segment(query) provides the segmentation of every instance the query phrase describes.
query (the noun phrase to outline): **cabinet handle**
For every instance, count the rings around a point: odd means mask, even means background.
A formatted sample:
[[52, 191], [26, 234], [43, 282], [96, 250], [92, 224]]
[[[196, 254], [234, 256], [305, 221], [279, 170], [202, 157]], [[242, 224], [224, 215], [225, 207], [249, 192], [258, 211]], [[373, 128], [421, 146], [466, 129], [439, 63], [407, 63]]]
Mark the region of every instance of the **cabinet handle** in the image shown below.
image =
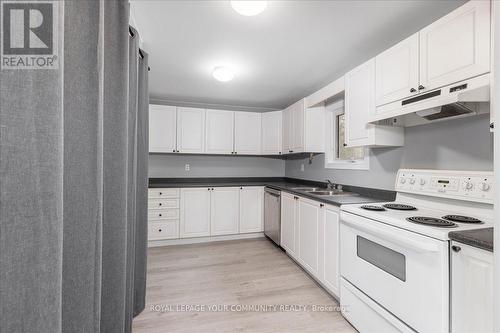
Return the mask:
[[279, 153], [280, 154], [282, 154], [281, 150]]
[[160, 232], [162, 232], [162, 229], [157, 230]]
[[324, 204], [320, 203], [320, 205], [319, 205], [321, 208], [324, 207]]
[[179, 153], [179, 150], [176, 150], [177, 153]]
[[244, 189], [242, 188], [244, 187], [240, 187], [240, 190]]
[[494, 123], [490, 123], [489, 127], [492, 129], [494, 129]]
[[174, 154], [176, 151], [174, 148], [173, 150]]
[[293, 153], [293, 150], [289, 150], [290, 153]]
[[410, 93], [412, 93], [416, 92], [416, 89], [415, 88], [411, 88], [410, 91]]
[[159, 206], [162, 206], [162, 203], [159, 203]]
[[159, 192], [160, 197], [162, 194], [162, 192]]
[[209, 188], [206, 190], [210, 191], [212, 189]]
[[421, 90], [425, 89], [426, 88], [422, 85], [419, 85], [418, 89]]
[[347, 143], [343, 143], [343, 146], [346, 147], [347, 145]]
[[461, 251], [461, 247], [459, 246], [454, 245], [453, 244], [452, 249], [454, 252], [458, 252]]
[[159, 217], [162, 217], [162, 214], [159, 214]]

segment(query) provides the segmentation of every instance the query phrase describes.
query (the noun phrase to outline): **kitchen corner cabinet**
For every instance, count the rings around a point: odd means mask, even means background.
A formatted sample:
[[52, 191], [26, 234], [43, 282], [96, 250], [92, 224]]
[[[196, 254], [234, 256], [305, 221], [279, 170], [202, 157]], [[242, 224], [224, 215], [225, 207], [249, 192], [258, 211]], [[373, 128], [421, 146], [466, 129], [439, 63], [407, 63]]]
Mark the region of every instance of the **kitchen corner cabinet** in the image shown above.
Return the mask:
[[405, 98], [411, 95], [418, 93], [419, 79], [419, 34], [417, 33], [406, 39], [375, 57], [376, 70], [375, 77], [376, 78], [375, 91], [376, 104], [377, 106]]
[[283, 154], [306, 152], [324, 152], [325, 110], [324, 106], [320, 106], [309, 108], [305, 108], [305, 98], [291, 105], [283, 111], [283, 136], [282, 140], [283, 144]]
[[457, 242], [452, 242], [451, 259], [451, 265], [452, 269], [451, 278], [451, 298], [452, 302], [451, 307], [451, 333], [481, 332], [484, 333], [494, 332], [493, 325], [493, 311], [494, 305], [493, 292], [494, 274], [493, 253]]
[[400, 146], [404, 145], [404, 129], [399, 127], [395, 127], [388, 125], [375, 125], [368, 122], [369, 117], [375, 114], [375, 59], [373, 58], [346, 74], [345, 79], [345, 110], [346, 126], [345, 130], [346, 144], [351, 147], [362, 146], [376, 147], [379, 146]]
[[205, 152], [209, 154], [232, 154], [234, 150], [234, 112], [221, 110], [210, 110], [206, 109], [206, 124], [205, 131], [206, 129], [205, 142]]
[[210, 209], [211, 211], [210, 196], [211, 188], [182, 188], [180, 191], [180, 238], [210, 236]]
[[211, 189], [210, 220], [211, 229], [210, 236], [237, 234], [239, 231], [239, 211], [240, 201], [239, 197], [240, 187], [217, 187]]
[[154, 153], [175, 153], [177, 148], [176, 145], [176, 122], [177, 108], [174, 106], [169, 106], [150, 104], [149, 107], [149, 152]]
[[262, 155], [280, 155], [282, 152], [282, 111], [275, 111], [271, 112], [266, 112], [262, 113]]
[[477, 0], [468, 2], [445, 16], [426, 27], [419, 32], [420, 40], [420, 83], [423, 92], [437, 88], [489, 72], [490, 68], [490, 1]]
[[235, 154], [244, 155], [257, 155], [261, 154], [261, 113], [253, 112], [234, 112], [234, 148]]
[[177, 152], [182, 153], [205, 153], [205, 130], [206, 110], [197, 108], [177, 107]]
[[239, 233], [249, 233], [260, 232], [264, 231], [263, 218], [264, 187], [240, 187], [239, 198]]

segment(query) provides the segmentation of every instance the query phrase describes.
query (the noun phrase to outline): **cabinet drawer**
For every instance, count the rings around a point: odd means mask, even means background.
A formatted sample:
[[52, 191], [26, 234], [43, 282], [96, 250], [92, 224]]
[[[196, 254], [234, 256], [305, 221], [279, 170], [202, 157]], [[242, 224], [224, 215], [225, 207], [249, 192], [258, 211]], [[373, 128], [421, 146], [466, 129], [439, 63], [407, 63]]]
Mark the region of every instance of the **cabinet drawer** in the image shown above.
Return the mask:
[[171, 221], [151, 221], [148, 225], [148, 239], [151, 240], [168, 239], [172, 239], [179, 238], [179, 220], [173, 220]]
[[148, 220], [169, 219], [178, 219], [179, 217], [179, 209], [175, 208], [176, 209], [149, 209], [148, 212]]
[[179, 197], [180, 190], [177, 188], [150, 188], [148, 194], [150, 199], [151, 198], [175, 198]]
[[179, 208], [179, 199], [149, 199], [148, 202], [148, 208], [153, 209], [175, 208]]

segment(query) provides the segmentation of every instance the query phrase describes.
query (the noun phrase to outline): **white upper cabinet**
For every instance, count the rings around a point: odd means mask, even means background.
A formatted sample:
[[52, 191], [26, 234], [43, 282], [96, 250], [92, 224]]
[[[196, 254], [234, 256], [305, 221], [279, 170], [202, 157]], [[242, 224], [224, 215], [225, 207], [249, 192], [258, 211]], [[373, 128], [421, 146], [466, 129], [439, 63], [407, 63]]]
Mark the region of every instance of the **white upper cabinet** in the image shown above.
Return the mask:
[[286, 154], [291, 152], [292, 126], [292, 120], [291, 111], [290, 107], [289, 107], [284, 110], [283, 109], [282, 118], [282, 142], [283, 148], [282, 153]]
[[261, 154], [261, 113], [251, 112], [234, 112], [234, 128], [235, 126], [234, 135], [234, 150], [236, 154], [257, 155]]
[[240, 187], [218, 187], [211, 190], [211, 213], [210, 217], [211, 225], [211, 235], [221, 235], [236, 234], [238, 233], [239, 219], [239, 207], [240, 203], [239, 198]]
[[292, 134], [293, 132], [291, 143], [291, 148], [292, 152], [304, 152], [304, 145], [305, 113], [305, 108], [304, 99], [300, 100], [291, 106], [292, 112], [291, 110], [292, 118]]
[[206, 110], [197, 108], [177, 107], [177, 150], [181, 153], [205, 153], [205, 118]]
[[490, 1], [470, 1], [437, 21], [428, 26], [420, 31], [420, 79], [421, 91], [426, 91], [486, 73], [490, 71]]
[[281, 154], [282, 150], [282, 111], [274, 111], [272, 112], [268, 112], [262, 113], [262, 154], [267, 155], [277, 155]]
[[241, 187], [239, 197], [240, 202], [239, 213], [239, 233], [263, 232], [263, 199], [264, 191], [263, 187]]
[[346, 124], [345, 131], [346, 145], [351, 146], [400, 146], [404, 144], [404, 128], [385, 126], [378, 126], [368, 123], [369, 117], [375, 113], [375, 59], [371, 59], [346, 74], [345, 79], [345, 114]]
[[205, 152], [211, 154], [232, 154], [234, 146], [233, 140], [234, 134], [234, 112], [230, 111], [216, 110], [206, 110], [206, 121]]
[[324, 152], [324, 142], [325, 110], [323, 106], [308, 108], [305, 107], [305, 98], [291, 105], [283, 111], [283, 137], [283, 154], [306, 152]]
[[176, 112], [177, 108], [174, 106], [168, 106], [149, 104], [149, 152], [154, 153], [175, 153], [177, 148], [176, 147]]
[[375, 79], [376, 77], [375, 91], [376, 97], [376, 105], [382, 105], [394, 101], [402, 99], [412, 94], [418, 93], [419, 81], [419, 34], [417, 33], [380, 54], [375, 58], [376, 68]]

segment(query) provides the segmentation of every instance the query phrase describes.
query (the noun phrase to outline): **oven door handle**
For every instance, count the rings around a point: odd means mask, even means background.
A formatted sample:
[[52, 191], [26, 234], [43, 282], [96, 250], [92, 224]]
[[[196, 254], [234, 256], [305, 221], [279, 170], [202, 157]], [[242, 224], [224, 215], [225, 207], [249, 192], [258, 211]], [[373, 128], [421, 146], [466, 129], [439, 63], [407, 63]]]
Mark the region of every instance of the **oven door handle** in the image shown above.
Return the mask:
[[358, 222], [354, 221], [352, 217], [344, 213], [343, 215], [342, 223], [352, 228], [368, 233], [372, 235], [380, 238], [388, 242], [396, 244], [402, 247], [402, 248], [409, 249], [415, 252], [421, 253], [428, 252], [438, 252], [439, 248], [435, 244], [421, 243], [404, 236], [393, 234], [389, 234], [387, 231], [372, 225], [363, 225]]

